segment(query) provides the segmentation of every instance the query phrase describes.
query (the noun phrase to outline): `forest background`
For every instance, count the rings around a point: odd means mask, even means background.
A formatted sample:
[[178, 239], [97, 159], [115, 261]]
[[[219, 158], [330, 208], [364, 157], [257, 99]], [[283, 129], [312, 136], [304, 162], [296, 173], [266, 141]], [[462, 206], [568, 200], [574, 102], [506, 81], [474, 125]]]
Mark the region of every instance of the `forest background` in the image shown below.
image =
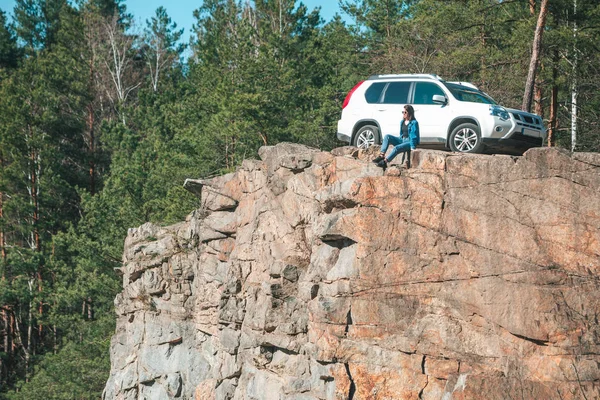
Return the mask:
[[181, 220], [197, 206], [197, 199], [182, 188], [185, 178], [204, 178], [232, 171], [246, 158], [256, 158], [258, 147], [288, 140], [327, 150], [340, 145], [334, 137], [345, 94], [359, 81], [375, 73], [435, 73], [447, 79], [473, 82], [502, 104], [521, 109], [540, 14], [544, 15], [540, 53], [532, 94], [532, 110], [543, 116], [550, 133], [548, 145], [583, 151], [600, 151], [600, 6], [597, 0], [341, 0], [340, 7], [355, 23], [349, 24], [337, 16], [328, 22], [295, 0], [207, 0], [193, 13], [196, 21], [191, 42], [183, 44], [180, 30], [161, 7], [144, 27], [134, 26], [122, 0], [16, 0], [12, 21], [0, 11], [0, 399], [99, 399], [109, 373], [109, 342], [115, 327], [113, 300], [122, 286], [118, 272], [127, 229], [150, 221], [164, 225]]

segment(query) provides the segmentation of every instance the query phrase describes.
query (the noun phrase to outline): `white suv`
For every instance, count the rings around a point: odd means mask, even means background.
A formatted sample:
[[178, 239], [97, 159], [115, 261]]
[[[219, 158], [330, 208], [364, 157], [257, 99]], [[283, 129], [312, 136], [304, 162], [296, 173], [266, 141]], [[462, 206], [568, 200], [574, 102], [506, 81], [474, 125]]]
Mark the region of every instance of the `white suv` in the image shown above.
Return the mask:
[[524, 150], [531, 147], [542, 146], [546, 137], [546, 132], [540, 116], [518, 110], [501, 107], [489, 96], [470, 83], [458, 82], [446, 82], [435, 75], [419, 74], [405, 74], [403, 75], [375, 75], [359, 83], [349, 92], [344, 101], [341, 119], [338, 121], [337, 138], [361, 148], [381, 143], [382, 138], [387, 134], [399, 136], [400, 130], [401, 112], [405, 104], [412, 104], [415, 110], [415, 117], [419, 123], [421, 145], [443, 145], [453, 151], [472, 153], [482, 152], [486, 147], [504, 150]]

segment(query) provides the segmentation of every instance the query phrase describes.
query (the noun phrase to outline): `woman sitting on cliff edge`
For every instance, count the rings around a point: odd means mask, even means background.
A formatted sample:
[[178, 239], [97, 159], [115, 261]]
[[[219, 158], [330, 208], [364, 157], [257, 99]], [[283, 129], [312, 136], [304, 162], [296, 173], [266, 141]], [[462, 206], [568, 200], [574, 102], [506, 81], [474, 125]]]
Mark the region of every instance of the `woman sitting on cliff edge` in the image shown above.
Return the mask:
[[[416, 148], [420, 141], [420, 137], [418, 121], [415, 119], [414, 108], [410, 105], [405, 105], [402, 112], [403, 118], [401, 122], [400, 136], [385, 135], [381, 148], [379, 156], [374, 159], [373, 162], [383, 169], [387, 168], [389, 162], [390, 162], [400, 153], [407, 152], [408, 159], [410, 163], [410, 151]], [[390, 153], [386, 158], [385, 154], [390, 144], [394, 146]]]

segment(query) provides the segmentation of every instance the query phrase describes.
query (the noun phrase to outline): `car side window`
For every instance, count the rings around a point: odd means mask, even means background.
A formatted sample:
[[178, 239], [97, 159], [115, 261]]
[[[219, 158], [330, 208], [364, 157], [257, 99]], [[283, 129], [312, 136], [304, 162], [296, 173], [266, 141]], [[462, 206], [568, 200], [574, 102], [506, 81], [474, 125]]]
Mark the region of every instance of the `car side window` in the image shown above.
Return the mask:
[[378, 82], [374, 83], [367, 89], [365, 93], [365, 97], [366, 101], [370, 104], [379, 102], [380, 97], [383, 90], [386, 84], [385, 82]]
[[431, 105], [435, 104], [432, 99], [434, 95], [440, 95], [445, 96], [445, 94], [439, 86], [434, 83], [428, 82], [417, 82], [415, 91], [413, 104]]
[[411, 84], [411, 82], [390, 82], [387, 87], [385, 91], [383, 103], [390, 104], [407, 104], [408, 100], [408, 96]]

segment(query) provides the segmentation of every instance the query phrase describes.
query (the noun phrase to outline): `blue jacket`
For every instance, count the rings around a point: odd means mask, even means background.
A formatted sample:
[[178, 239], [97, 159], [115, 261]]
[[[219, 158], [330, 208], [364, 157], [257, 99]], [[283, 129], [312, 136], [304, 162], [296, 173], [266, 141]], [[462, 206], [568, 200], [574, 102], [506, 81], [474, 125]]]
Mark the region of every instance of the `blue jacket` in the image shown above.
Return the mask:
[[[409, 121], [408, 128], [408, 141], [409, 139], [411, 149], [415, 149], [420, 142], [420, 137], [419, 126], [417, 120], [414, 119]], [[401, 120], [401, 124], [403, 124], [405, 120]], [[400, 135], [401, 137], [402, 133], [400, 130]]]

